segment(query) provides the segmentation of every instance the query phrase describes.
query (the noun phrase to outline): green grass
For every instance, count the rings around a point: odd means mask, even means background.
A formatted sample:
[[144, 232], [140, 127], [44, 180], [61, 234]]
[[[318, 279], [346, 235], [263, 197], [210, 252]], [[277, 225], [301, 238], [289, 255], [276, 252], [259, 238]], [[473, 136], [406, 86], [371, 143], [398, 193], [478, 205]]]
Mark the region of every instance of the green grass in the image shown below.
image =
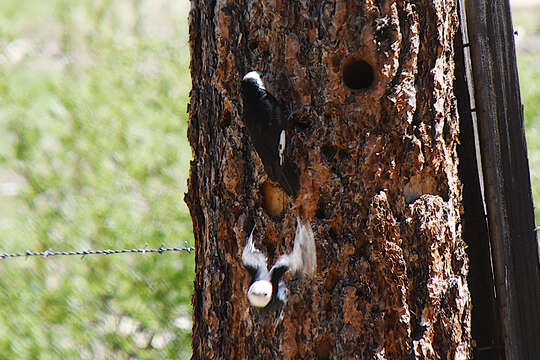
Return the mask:
[[[535, 204], [540, 204], [540, 53], [532, 53], [524, 51], [517, 53], [521, 96], [524, 109], [525, 124], [532, 189], [533, 196]], [[517, 40], [522, 40], [524, 37], [540, 33], [540, 8], [537, 6], [529, 8], [526, 7], [522, 8], [518, 7], [512, 9], [513, 24], [519, 32]], [[540, 206], [536, 205], [535, 212], [536, 224], [540, 224]]]
[[[183, 199], [191, 151], [186, 138], [188, 93], [190, 86], [187, 39], [187, 3], [174, 1], [2, 0], [0, 9], [0, 251], [9, 252], [31, 250], [72, 250], [112, 248], [175, 246], [192, 241], [191, 221]], [[0, 359], [125, 358], [134, 355], [141, 359], [190, 357], [190, 327], [194, 255], [168, 253], [161, 255], [115, 255], [45, 259], [38, 258], [0, 261]]]
[[[512, 8], [512, 20], [514, 25], [519, 27], [520, 30], [525, 30], [525, 34], [529, 33], [540, 32], [540, 16], [539, 14], [540, 8], [537, 3], [536, 6], [530, 7], [516, 7]], [[524, 35], [523, 33], [518, 36]]]
[[[535, 204], [540, 204], [540, 54], [520, 53], [518, 56], [518, 61], [521, 93], [524, 109], [527, 143], [533, 195]], [[536, 224], [540, 224], [540, 207], [536, 205], [535, 210]]]

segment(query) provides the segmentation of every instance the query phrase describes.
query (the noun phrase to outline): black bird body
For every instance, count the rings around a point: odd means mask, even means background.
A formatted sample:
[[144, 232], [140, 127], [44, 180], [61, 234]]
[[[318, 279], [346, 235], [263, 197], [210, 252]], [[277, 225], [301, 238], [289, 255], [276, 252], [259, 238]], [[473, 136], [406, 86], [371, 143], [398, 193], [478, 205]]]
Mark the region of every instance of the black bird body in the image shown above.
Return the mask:
[[286, 158], [284, 150], [286, 145], [287, 129], [289, 114], [275, 97], [267, 91], [258, 72], [252, 71], [245, 75], [241, 83], [241, 89], [244, 111], [243, 116], [249, 136], [254, 147], [261, 160], [270, 180], [279, 183], [290, 196], [296, 197], [299, 188], [298, 171], [296, 165]]
[[242, 260], [251, 277], [250, 287], [248, 291], [248, 299], [253, 306], [260, 307], [265, 307], [271, 302], [277, 300], [284, 302], [286, 299], [287, 289], [283, 283], [282, 279], [286, 272], [290, 272], [297, 275], [301, 274], [314, 275], [316, 268], [316, 251], [313, 233], [308, 222], [304, 223], [298, 218], [297, 221], [297, 228], [294, 241], [293, 250], [290, 254], [281, 255], [269, 271], [267, 267], [267, 259], [265, 255], [254, 246], [253, 237], [253, 230], [251, 233], [242, 254]]

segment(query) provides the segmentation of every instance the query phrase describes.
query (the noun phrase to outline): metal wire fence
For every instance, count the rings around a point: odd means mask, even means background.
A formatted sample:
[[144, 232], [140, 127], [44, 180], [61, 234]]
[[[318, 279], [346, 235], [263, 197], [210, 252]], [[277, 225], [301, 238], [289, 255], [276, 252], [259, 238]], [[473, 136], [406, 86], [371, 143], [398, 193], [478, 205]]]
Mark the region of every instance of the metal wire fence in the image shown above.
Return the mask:
[[190, 247], [186, 241], [184, 247], [165, 247], [162, 245], [158, 248], [150, 248], [146, 245], [142, 248], [120, 249], [85, 250], [77, 251], [53, 251], [49, 249], [42, 251], [34, 251], [28, 250], [25, 252], [20, 252], [10, 253], [0, 252], [0, 260], [3, 260], [13, 258], [19, 258], [38, 257], [47, 258], [57, 256], [79, 256], [84, 257], [88, 255], [103, 255], [120, 254], [131, 253], [144, 254], [148, 253], [157, 254], [161, 254], [165, 252], [185, 252], [190, 253], [195, 250], [191, 245]]

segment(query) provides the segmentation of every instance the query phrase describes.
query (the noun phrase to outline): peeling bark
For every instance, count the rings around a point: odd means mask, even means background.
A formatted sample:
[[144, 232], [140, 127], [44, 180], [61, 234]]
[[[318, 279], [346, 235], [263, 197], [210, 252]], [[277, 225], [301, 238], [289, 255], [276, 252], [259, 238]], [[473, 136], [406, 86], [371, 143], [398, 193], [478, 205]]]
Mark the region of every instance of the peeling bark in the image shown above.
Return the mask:
[[[258, 1], [254, 2], [193, 0], [190, 18], [191, 69], [193, 81], [188, 135], [194, 154], [186, 199], [193, 219], [196, 250], [193, 341], [194, 359], [230, 358], [239, 359], [325, 359], [466, 359], [470, 357], [470, 297], [466, 280], [468, 264], [460, 221], [461, 192], [457, 171], [458, 116], [452, 87], [454, 76], [453, 43], [458, 24], [456, 4], [454, 0], [408, 1]], [[285, 151], [300, 167], [300, 190], [297, 199], [286, 198], [282, 216], [268, 214], [263, 189], [267, 177], [241, 120], [240, 78], [250, 70], [260, 70], [270, 92], [291, 109], [299, 110], [293, 117], [293, 129]], [[265, 310], [250, 307], [246, 294], [250, 279], [241, 262], [241, 254], [253, 225], [257, 225], [257, 245], [272, 262], [292, 249], [297, 213], [311, 222], [316, 240], [318, 269], [314, 279], [288, 279], [289, 297], [287, 303]], [[362, 86], [371, 66], [374, 81], [365, 89], [350, 90], [344, 83]]]

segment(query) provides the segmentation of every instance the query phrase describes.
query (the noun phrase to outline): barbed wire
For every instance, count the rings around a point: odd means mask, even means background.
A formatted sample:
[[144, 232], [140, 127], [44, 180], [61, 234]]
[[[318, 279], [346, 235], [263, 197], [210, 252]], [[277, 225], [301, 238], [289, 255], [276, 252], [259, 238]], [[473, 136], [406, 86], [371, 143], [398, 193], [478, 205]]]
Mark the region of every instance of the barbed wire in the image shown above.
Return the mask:
[[165, 247], [162, 245], [158, 248], [148, 248], [147, 243], [144, 248], [120, 249], [87, 250], [77, 251], [52, 251], [48, 249], [44, 251], [35, 251], [27, 250], [26, 252], [6, 253], [0, 252], [0, 260], [12, 258], [29, 257], [41, 257], [46, 258], [56, 256], [80, 256], [83, 258], [88, 255], [109, 255], [113, 254], [136, 253], [144, 254], [149, 253], [156, 253], [161, 254], [165, 252], [185, 252], [190, 253], [195, 250], [194, 247], [188, 245], [187, 240], [184, 247]]

